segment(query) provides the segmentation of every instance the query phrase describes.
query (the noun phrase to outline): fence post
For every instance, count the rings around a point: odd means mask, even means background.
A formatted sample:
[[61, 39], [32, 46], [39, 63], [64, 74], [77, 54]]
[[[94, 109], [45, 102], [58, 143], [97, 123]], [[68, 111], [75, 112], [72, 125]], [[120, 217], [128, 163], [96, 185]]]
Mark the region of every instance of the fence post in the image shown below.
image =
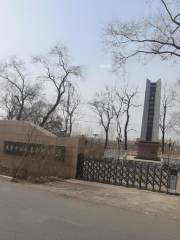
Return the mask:
[[142, 163], [141, 161], [140, 166], [139, 179], [139, 187], [141, 190], [141, 186], [142, 182], [141, 184], [142, 178]]
[[83, 177], [83, 168], [84, 154], [78, 154], [77, 164], [76, 169], [76, 178], [78, 179], [82, 179]]
[[114, 185], [118, 184], [117, 183], [117, 173], [118, 163], [118, 159], [115, 163], [115, 168], [114, 181]]
[[105, 177], [106, 169], [106, 160], [104, 158], [103, 163], [103, 167], [104, 165], [103, 172], [103, 183], [106, 183], [106, 175]]
[[132, 180], [133, 178], [132, 185], [134, 187], [135, 187], [136, 177], [136, 162], [137, 161], [133, 162], [133, 177]]
[[177, 183], [177, 176], [178, 170], [174, 168], [172, 168], [168, 170], [169, 174], [168, 172], [168, 187], [167, 192], [171, 194], [176, 193]]
[[145, 182], [146, 180], [145, 185], [146, 190], [148, 186], [148, 182], [149, 172], [149, 163], [147, 165], [146, 174], [146, 178]]
[[155, 189], [155, 178], [156, 170], [156, 166], [154, 164], [153, 169], [153, 192]]
[[161, 191], [162, 179], [162, 168], [161, 166], [160, 173], [160, 180], [159, 187], [159, 191]]
[[126, 175], [127, 173], [126, 178], [127, 178], [126, 181], [126, 186], [129, 186], [129, 174], [130, 168], [129, 170], [130, 166], [130, 162], [128, 161], [127, 160], [126, 171]]

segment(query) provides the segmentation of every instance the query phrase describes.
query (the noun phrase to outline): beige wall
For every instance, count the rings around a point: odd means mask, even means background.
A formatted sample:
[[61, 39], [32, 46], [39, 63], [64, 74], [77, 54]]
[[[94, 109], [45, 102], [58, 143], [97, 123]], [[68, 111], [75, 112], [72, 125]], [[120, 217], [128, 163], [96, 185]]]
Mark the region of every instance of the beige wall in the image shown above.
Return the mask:
[[[20, 121], [15, 121], [1, 120], [0, 123], [0, 167], [4, 169], [4, 168], [8, 168], [10, 172], [17, 167], [22, 168], [22, 172], [25, 171], [30, 175], [52, 175], [62, 177], [75, 177], [78, 152], [78, 147], [79, 141], [77, 138], [65, 137], [58, 137], [43, 129], [28, 122]], [[49, 145], [64, 146], [66, 150], [65, 151], [65, 160], [56, 160], [51, 157], [35, 155], [33, 156], [19, 156], [7, 154], [3, 153], [3, 147], [4, 141], [10, 141], [41, 144]]]
[[97, 141], [93, 139], [87, 138], [80, 138], [79, 141], [79, 146], [78, 151], [80, 154], [84, 154], [85, 157], [93, 157], [98, 159], [102, 159], [104, 154], [104, 143], [102, 142]]

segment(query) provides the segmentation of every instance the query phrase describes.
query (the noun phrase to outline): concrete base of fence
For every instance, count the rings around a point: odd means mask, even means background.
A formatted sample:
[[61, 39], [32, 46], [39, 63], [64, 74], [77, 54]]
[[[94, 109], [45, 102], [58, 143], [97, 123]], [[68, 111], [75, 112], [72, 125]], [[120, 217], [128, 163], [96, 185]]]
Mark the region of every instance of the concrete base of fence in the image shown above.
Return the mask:
[[5, 175], [0, 175], [0, 180], [4, 180], [10, 182], [11, 182], [13, 178]]

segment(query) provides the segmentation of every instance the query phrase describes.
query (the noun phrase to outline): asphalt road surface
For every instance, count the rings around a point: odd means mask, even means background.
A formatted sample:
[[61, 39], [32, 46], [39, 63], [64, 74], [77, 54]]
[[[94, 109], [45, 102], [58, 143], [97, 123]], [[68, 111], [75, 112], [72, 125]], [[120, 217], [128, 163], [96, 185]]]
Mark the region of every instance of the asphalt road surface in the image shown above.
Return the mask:
[[180, 222], [170, 219], [141, 214], [130, 211], [90, 202], [77, 200], [78, 199], [67, 198], [51, 192], [32, 187], [31, 185], [19, 183], [9, 183], [4, 181], [0, 181], [0, 240], [84, 240], [157, 240], [180, 240]]

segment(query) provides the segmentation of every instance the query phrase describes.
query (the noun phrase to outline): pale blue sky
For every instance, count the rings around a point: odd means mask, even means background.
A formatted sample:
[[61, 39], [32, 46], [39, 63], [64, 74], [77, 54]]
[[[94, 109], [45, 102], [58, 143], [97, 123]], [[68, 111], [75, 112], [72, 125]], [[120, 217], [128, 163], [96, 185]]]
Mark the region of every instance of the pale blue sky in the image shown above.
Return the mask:
[[[125, 20], [140, 18], [150, 13], [150, 6], [147, 0], [0, 0], [0, 27], [1, 31], [0, 48], [0, 59], [8, 56], [15, 55], [26, 59], [31, 56], [37, 54], [46, 53], [50, 47], [61, 41], [69, 48], [74, 63], [82, 65], [84, 70], [84, 79], [79, 82], [82, 95], [84, 101], [88, 101], [95, 91], [102, 88], [106, 84], [113, 85], [119, 81], [123, 82], [123, 77], [110, 74], [106, 68], [99, 67], [111, 63], [111, 59], [104, 54], [102, 43], [102, 33], [104, 25], [114, 19], [119, 18]], [[169, 81], [175, 81], [180, 75], [180, 69], [171, 63], [162, 63], [156, 60], [147, 65], [138, 64], [134, 61], [127, 65], [127, 69], [126, 79], [129, 83], [129, 85], [134, 86], [138, 85], [140, 89], [139, 102], [143, 104], [145, 81], [147, 77], [155, 81], [159, 78]], [[132, 122], [136, 127], [138, 131], [132, 137], [138, 137], [141, 121], [142, 109], [139, 109], [136, 118], [132, 119]], [[83, 114], [87, 121], [88, 126], [89, 117]]]
[[7, 53], [20, 53], [25, 55], [46, 49], [59, 40], [63, 41], [68, 45], [74, 56], [79, 60], [83, 62], [87, 62], [87, 57], [91, 59], [95, 53], [99, 50], [99, 45], [101, 32], [104, 25], [116, 17], [126, 20], [141, 15], [145, 12], [145, 7], [144, 0], [111, 0], [38, 0], [0, 0], [0, 16], [1, 20], [0, 25], [4, 33], [4, 37], [1, 45], [4, 44], [5, 56]]

